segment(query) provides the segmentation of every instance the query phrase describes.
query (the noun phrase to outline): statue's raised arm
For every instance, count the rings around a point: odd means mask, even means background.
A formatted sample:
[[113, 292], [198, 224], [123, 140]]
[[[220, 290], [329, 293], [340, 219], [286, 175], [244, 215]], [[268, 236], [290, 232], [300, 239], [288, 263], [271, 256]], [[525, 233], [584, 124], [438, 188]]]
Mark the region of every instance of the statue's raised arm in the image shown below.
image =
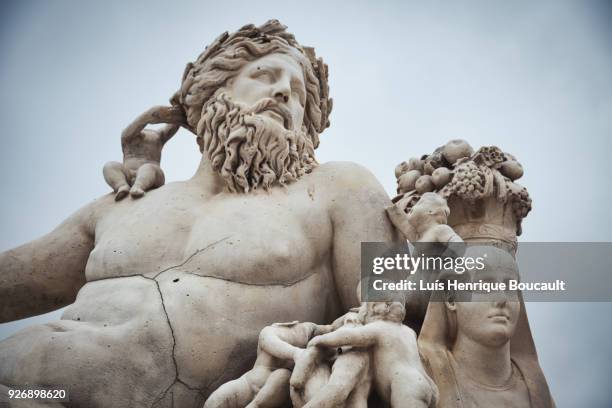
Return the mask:
[[[162, 106], [154, 106], [139, 116], [128, 126], [123, 131], [121, 137], [121, 144], [124, 157], [122, 163], [112, 161], [105, 164], [103, 170], [104, 178], [116, 193], [115, 198], [118, 202], [129, 194], [134, 198], [141, 198], [146, 191], [162, 186], [165, 182], [165, 176], [160, 166], [162, 149], [167, 141], [175, 135], [181, 125], [185, 125], [185, 113], [179, 106], [168, 107]], [[165, 123], [164, 127], [158, 130], [154, 129], [145, 129], [147, 125]]]
[[184, 112], [180, 107], [174, 106], [170, 107], [164, 106], [154, 106], [140, 115], [123, 130], [121, 137], [122, 146], [131, 144], [133, 139], [137, 138], [147, 125], [165, 123], [163, 124], [168, 124], [161, 133], [165, 136], [161, 139], [162, 145], [166, 143], [173, 134], [168, 133], [167, 129], [173, 129], [178, 130], [178, 127], [185, 124], [185, 116]]

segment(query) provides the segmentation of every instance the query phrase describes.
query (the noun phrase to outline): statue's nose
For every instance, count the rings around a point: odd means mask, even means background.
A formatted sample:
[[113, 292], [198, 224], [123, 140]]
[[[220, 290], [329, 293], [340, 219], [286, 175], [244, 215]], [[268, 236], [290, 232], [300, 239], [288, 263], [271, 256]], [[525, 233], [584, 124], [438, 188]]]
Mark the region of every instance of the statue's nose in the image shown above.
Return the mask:
[[280, 92], [276, 92], [274, 95], [274, 97], [277, 101], [287, 103], [289, 99], [289, 97], [286, 93]]
[[274, 85], [272, 92], [274, 98], [279, 102], [286, 103], [289, 101], [289, 97], [291, 92], [289, 81], [285, 78], [280, 78]]

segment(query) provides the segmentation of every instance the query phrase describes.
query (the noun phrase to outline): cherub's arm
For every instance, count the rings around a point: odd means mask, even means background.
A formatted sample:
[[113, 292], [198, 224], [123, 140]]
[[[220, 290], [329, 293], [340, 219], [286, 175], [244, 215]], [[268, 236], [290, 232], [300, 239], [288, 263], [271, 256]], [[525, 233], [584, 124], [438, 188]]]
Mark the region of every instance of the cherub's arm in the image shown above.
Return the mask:
[[318, 346], [334, 348], [343, 346], [366, 347], [373, 346], [376, 342], [376, 333], [368, 328], [367, 324], [366, 326], [347, 328], [343, 327], [333, 332], [318, 336], [312, 339], [308, 344], [308, 346]]
[[331, 325], [316, 325], [313, 335], [313, 336], [317, 336], [328, 333], [336, 329], [338, 327], [334, 327], [333, 324], [329, 324]]
[[408, 216], [401, 208], [395, 204], [390, 206], [386, 207], [386, 211], [389, 218], [393, 224], [404, 236], [408, 241], [413, 242], [417, 241], [417, 236], [415, 228], [411, 225], [409, 221]]
[[180, 127], [179, 125], [169, 125], [171, 124], [164, 126], [159, 132], [160, 136], [160, 140], [163, 146], [167, 141], [168, 141], [176, 134]]
[[291, 344], [280, 337], [279, 334], [283, 331], [291, 330], [302, 331], [313, 330], [312, 323], [296, 323], [295, 325], [290, 327], [282, 326], [278, 327], [272, 326], [267, 326], [260, 332], [259, 341], [259, 346], [262, 350], [275, 357], [285, 360], [294, 360], [303, 349]]
[[[129, 125], [123, 130], [121, 138], [123, 144], [128, 144], [133, 138], [137, 137], [148, 124], [152, 124], [165, 123], [173, 125], [180, 125], [186, 123], [186, 121], [183, 110], [178, 107], [155, 106], [140, 115]], [[166, 141], [177, 131], [175, 130], [173, 134], [168, 133], [166, 136], [170, 135]]]

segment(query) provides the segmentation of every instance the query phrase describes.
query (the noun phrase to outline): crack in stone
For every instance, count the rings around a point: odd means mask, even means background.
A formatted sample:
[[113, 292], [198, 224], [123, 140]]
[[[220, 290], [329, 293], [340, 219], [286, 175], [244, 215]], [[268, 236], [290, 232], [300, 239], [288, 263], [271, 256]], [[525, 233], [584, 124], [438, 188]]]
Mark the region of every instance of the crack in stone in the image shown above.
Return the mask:
[[139, 273], [141, 274], [135, 274], [125, 275], [106, 277], [100, 278], [88, 281], [87, 280], [85, 284], [97, 282], [106, 280], [123, 278], [132, 277], [141, 277], [146, 279], [153, 280], [153, 278], [148, 277], [143, 274]]
[[160, 275], [173, 269], [181, 267], [185, 265], [191, 261], [195, 256], [203, 252], [217, 244], [227, 240], [227, 239], [231, 238], [231, 234], [230, 236], [225, 237], [214, 242], [204, 247], [197, 250], [192, 254], [184, 261], [180, 264], [173, 266], [167, 268], [157, 273], [153, 278], [155, 279]]
[[[206, 396], [203, 390], [198, 388], [192, 387], [185, 382], [178, 378], [177, 376], [167, 389], [163, 392], [161, 396], [156, 399], [152, 404], [151, 407], [153, 407], [164, 399], [172, 387], [176, 384], [181, 384], [190, 391], [194, 391], [201, 395], [203, 399], [206, 399]], [[171, 392], [171, 407], [174, 407], [174, 400], [173, 396], [174, 392]]]
[[231, 238], [231, 235], [218, 240], [213, 242], [202, 248], [198, 249], [185, 260], [181, 263], [173, 266], [168, 267], [157, 273], [151, 278], [141, 273], [134, 274], [104, 277], [86, 281], [86, 284], [105, 280], [114, 279], [124, 278], [129, 277], [142, 277], [146, 279], [154, 280], [160, 275], [171, 270], [181, 267], [187, 264], [197, 255], [209, 249], [214, 246]]
[[[139, 277], [153, 281], [159, 294], [162, 307], [170, 332], [172, 339], [172, 358], [175, 370], [174, 380], [172, 382], [150, 406], [153, 407], [164, 399], [172, 387], [177, 383], [181, 384], [191, 391], [196, 391], [204, 398], [206, 398], [204, 390], [189, 385], [179, 378], [178, 364], [176, 358], [175, 352], [176, 348], [176, 338], [174, 333], [174, 329], [172, 325], [166, 308], [162, 291], [158, 281], [156, 279], [162, 274], [169, 271], [183, 266], [189, 263], [195, 256], [224, 241], [230, 238], [232, 236], [227, 236], [197, 250], [181, 263], [167, 268], [155, 274], [152, 278], [144, 275], [145, 274], [135, 274], [101, 278], [86, 282], [89, 283], [103, 280], [114, 279], [129, 277]], [[201, 276], [191, 272], [190, 274], [197, 276]], [[174, 406], [174, 402], [172, 398], [172, 406]]]
[[176, 360], [175, 352], [176, 344], [176, 340], [173, 327], [170, 321], [170, 319], [164, 302], [164, 298], [160, 287], [158, 282], [154, 279], [150, 278], [145, 278], [151, 280], [155, 283], [161, 302], [165, 317], [169, 327], [172, 340], [172, 359], [174, 364], [175, 372], [175, 379], [170, 385], [162, 394], [152, 405], [152, 406], [156, 404], [163, 399], [178, 379], [178, 364]]
[[315, 270], [306, 275], [302, 277], [286, 283], [255, 283], [236, 280], [219, 276], [212, 275], [200, 274], [194, 272], [186, 271], [184, 273], [195, 276], [205, 278], [209, 278], [216, 279], [233, 283], [241, 284], [249, 286], [270, 287], [289, 287], [306, 280], [310, 277], [314, 275], [319, 271]]
[[[168, 392], [173, 386], [176, 382], [176, 380], [169, 385], [167, 389], [163, 392], [161, 396], [160, 396], [151, 404], [150, 408], [152, 408], [157, 404], [164, 399]], [[172, 406], [173, 404], [173, 397], [172, 399]]]
[[[175, 353], [176, 347], [176, 339], [173, 327], [170, 320], [167, 310], [165, 306], [163, 294], [159, 285], [159, 282], [152, 278], [145, 277], [145, 279], [152, 280], [155, 284], [160, 297], [161, 302], [165, 317], [169, 327], [172, 338], [172, 359], [174, 364], [175, 372], [174, 380], [152, 404], [152, 407], [157, 404], [165, 398], [167, 394], [170, 390], [176, 383], [180, 383], [188, 389], [192, 391], [196, 391], [205, 399], [205, 395], [202, 389], [197, 388], [191, 386], [179, 378], [178, 364]], [[207, 247], [209, 247], [215, 244], [212, 244]]]
[[[125, 275], [109, 277], [105, 277], [85, 282], [90, 283], [104, 280], [115, 279], [130, 277], [140, 277], [154, 282], [157, 290], [159, 294], [162, 307], [170, 332], [172, 339], [172, 358], [175, 370], [174, 380], [172, 382], [150, 406], [153, 407], [165, 398], [169, 391], [176, 383], [180, 383], [188, 389], [199, 393], [204, 399], [206, 396], [204, 390], [189, 385], [179, 378], [178, 364], [176, 358], [175, 352], [176, 348], [176, 338], [174, 333], [174, 329], [172, 325], [166, 308], [162, 291], [158, 281], [156, 279], [162, 274], [171, 270], [182, 267], [190, 262], [194, 257], [216, 245], [231, 238], [231, 234], [204, 247], [197, 250], [181, 263], [164, 269], [156, 274], [151, 278], [141, 273], [137, 274]], [[203, 277], [194, 273], [186, 272], [190, 274]], [[172, 398], [172, 406], [174, 406], [174, 402]], [[301, 280], [306, 279], [307, 277], [300, 279]]]
[[196, 387], [193, 387], [189, 385], [185, 382], [179, 378], [177, 377], [176, 381], [184, 386], [189, 390], [198, 392], [204, 399], [205, 397], [204, 390]]

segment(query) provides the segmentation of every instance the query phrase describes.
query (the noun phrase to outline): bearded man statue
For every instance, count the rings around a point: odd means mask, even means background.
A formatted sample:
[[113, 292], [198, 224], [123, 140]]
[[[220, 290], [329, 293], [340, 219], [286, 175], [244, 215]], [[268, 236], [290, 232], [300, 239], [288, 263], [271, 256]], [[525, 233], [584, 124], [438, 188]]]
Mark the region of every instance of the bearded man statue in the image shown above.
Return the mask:
[[232, 34], [222, 34], [185, 71], [180, 89], [171, 99], [172, 109], [181, 111], [181, 124], [195, 134], [203, 157], [193, 178], [164, 185], [137, 199], [129, 197], [117, 202], [110, 193], [81, 208], [47, 235], [0, 254], [0, 322], [16, 320], [68, 306], [59, 321], [27, 328], [0, 342], [0, 384], [9, 387], [33, 385], [66, 389], [70, 406], [101, 407], [201, 407], [207, 397], [222, 384], [241, 375], [254, 364], [259, 330], [275, 322], [300, 321], [327, 323], [358, 303], [355, 291], [360, 275], [360, 243], [366, 241], [400, 241], [399, 234], [390, 223], [384, 210], [391, 202], [378, 181], [363, 167], [350, 163], [317, 163], [314, 157], [320, 134], [327, 126], [332, 104], [328, 94], [327, 67], [310, 49], [301, 46], [279, 21], [271, 21], [259, 27], [248, 25]]
[[193, 63], [187, 64], [181, 88], [170, 101], [186, 110], [187, 127], [197, 134], [200, 149], [210, 161], [213, 169], [221, 174], [230, 191], [246, 192], [261, 187], [267, 190], [275, 182], [284, 185], [311, 171], [316, 164], [313, 151], [319, 144], [319, 135], [328, 125], [332, 102], [328, 96], [327, 67], [321, 59], [316, 59], [313, 48], [301, 48], [293, 36], [285, 31], [285, 27], [276, 21], [270, 21], [261, 27], [246, 26], [232, 35], [224, 33]]

